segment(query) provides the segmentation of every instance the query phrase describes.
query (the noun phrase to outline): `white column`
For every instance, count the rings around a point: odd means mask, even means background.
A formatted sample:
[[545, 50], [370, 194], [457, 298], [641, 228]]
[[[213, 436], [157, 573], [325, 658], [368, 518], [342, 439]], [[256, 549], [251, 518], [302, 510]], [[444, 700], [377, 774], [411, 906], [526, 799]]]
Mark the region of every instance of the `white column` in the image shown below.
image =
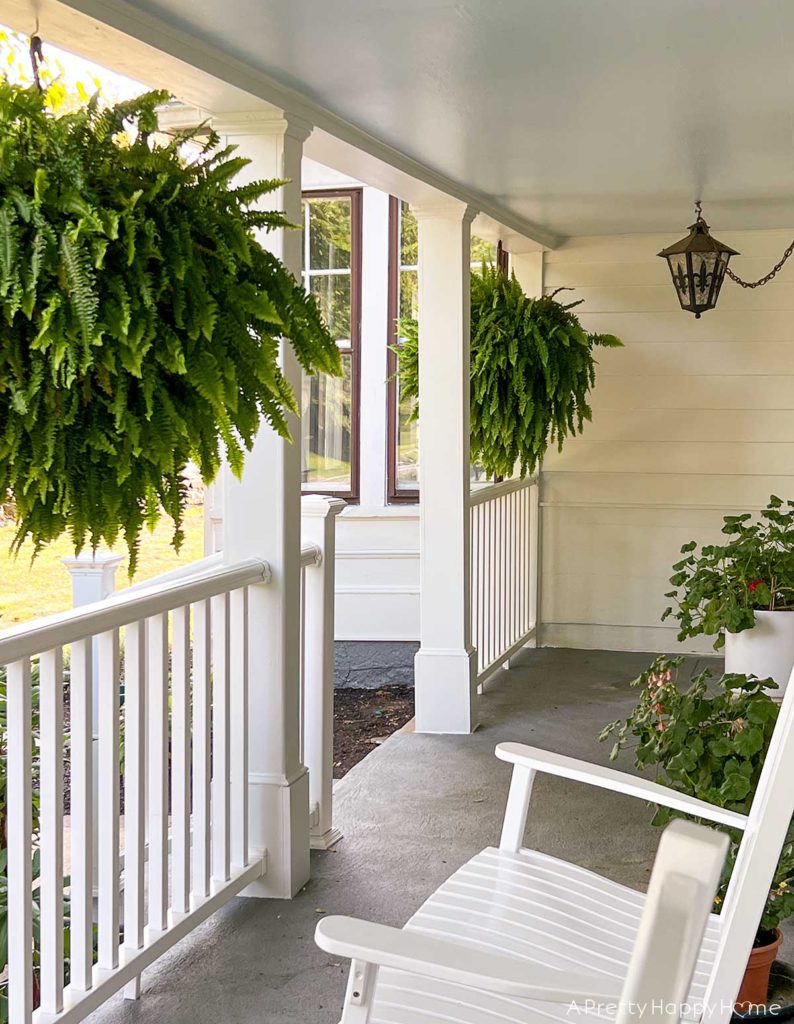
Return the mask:
[[[229, 564], [254, 555], [269, 562], [272, 572], [271, 584], [249, 588], [250, 623], [249, 840], [251, 851], [267, 849], [267, 875], [246, 890], [246, 895], [288, 898], [296, 894], [309, 878], [309, 788], [307, 771], [300, 759], [299, 735], [300, 581], [300, 421], [291, 415], [288, 425], [295, 443], [283, 440], [264, 423], [246, 460], [241, 482], [227, 473], [224, 490], [223, 555]], [[216, 129], [253, 161], [240, 176], [240, 180], [287, 179], [287, 183], [268, 197], [270, 209], [282, 210], [293, 224], [300, 224], [302, 148], [310, 129], [287, 114], [270, 117], [259, 114], [216, 119]], [[262, 242], [298, 277], [300, 273], [300, 230], [280, 230], [262, 235]], [[281, 344], [281, 370], [300, 397], [301, 374], [289, 343]]]
[[309, 771], [311, 820], [311, 847], [318, 849], [328, 849], [341, 838], [341, 833], [333, 825], [334, 643], [335, 578], [335, 518], [345, 507], [344, 500], [311, 495], [302, 499], [302, 542], [318, 547], [319, 564], [307, 566], [304, 579], [304, 757]]
[[389, 271], [389, 195], [376, 189], [367, 187], [363, 191], [362, 286], [360, 376], [360, 503], [363, 508], [385, 506], [387, 465], [386, 415], [388, 386], [387, 341], [389, 301], [388, 289]]
[[470, 310], [470, 229], [475, 210], [452, 200], [440, 206], [416, 209], [419, 227], [420, 417], [421, 500], [420, 505], [421, 593], [420, 649], [415, 658], [416, 731], [438, 733], [469, 733], [477, 726], [476, 657], [471, 644], [469, 491], [470, 487], [469, 374]]

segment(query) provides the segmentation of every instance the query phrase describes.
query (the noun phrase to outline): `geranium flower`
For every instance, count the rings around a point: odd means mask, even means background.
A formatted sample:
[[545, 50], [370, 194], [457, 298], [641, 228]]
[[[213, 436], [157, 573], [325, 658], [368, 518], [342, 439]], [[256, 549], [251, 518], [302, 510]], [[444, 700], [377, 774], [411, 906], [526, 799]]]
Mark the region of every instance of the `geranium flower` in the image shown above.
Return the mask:
[[765, 582], [761, 579], [756, 579], [751, 581], [747, 585], [747, 589], [751, 592], [753, 592], [761, 585]]

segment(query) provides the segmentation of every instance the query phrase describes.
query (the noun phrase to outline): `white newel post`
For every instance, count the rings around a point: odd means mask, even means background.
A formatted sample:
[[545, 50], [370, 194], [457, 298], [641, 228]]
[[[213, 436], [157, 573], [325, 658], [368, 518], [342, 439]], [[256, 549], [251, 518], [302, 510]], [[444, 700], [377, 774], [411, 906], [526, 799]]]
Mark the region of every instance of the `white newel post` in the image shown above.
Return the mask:
[[471, 221], [475, 211], [462, 203], [451, 201], [442, 205], [416, 209], [419, 239], [420, 404], [421, 416], [420, 445], [421, 487], [420, 520], [421, 577], [421, 646], [415, 660], [416, 731], [438, 733], [470, 733], [477, 725], [476, 656], [471, 643], [470, 544], [470, 448], [469, 425], [470, 260]]
[[319, 563], [306, 568], [304, 579], [304, 757], [309, 773], [312, 848], [327, 849], [341, 838], [341, 833], [333, 825], [332, 798], [333, 776], [334, 647], [335, 563], [335, 518], [345, 507], [344, 500], [317, 496], [307, 496], [302, 499], [302, 543], [315, 545], [319, 553]]
[[[290, 415], [289, 428], [296, 443], [285, 442], [263, 423], [240, 482], [227, 473], [224, 483], [223, 556], [229, 564], [253, 556], [267, 560], [273, 573], [270, 585], [250, 587], [249, 764], [249, 841], [252, 851], [267, 849], [267, 875], [244, 891], [246, 895], [287, 898], [296, 894], [309, 878], [309, 783], [307, 771], [300, 759], [300, 422]], [[311, 128], [287, 115], [259, 113], [217, 117], [214, 127], [253, 162], [239, 175], [241, 182], [262, 179], [288, 179], [288, 183], [268, 197], [270, 208], [283, 211], [293, 224], [300, 224], [302, 148]], [[262, 242], [299, 278], [301, 234], [298, 230], [279, 230], [262, 235]], [[300, 371], [289, 343], [281, 344], [281, 368], [296, 394], [300, 396]]]
[[[116, 571], [123, 560], [123, 556], [109, 553], [93, 553], [89, 551], [74, 557], [66, 557], [61, 559], [72, 579], [72, 604], [75, 608], [105, 600], [114, 592]], [[96, 682], [99, 678], [98, 657], [98, 639], [92, 641], [92, 678], [94, 682], [92, 696], [92, 747], [93, 821], [98, 822], [98, 797], [99, 775], [98, 752], [99, 717], [99, 688]], [[95, 827], [93, 834], [93, 868], [95, 895], [98, 879], [98, 833]]]

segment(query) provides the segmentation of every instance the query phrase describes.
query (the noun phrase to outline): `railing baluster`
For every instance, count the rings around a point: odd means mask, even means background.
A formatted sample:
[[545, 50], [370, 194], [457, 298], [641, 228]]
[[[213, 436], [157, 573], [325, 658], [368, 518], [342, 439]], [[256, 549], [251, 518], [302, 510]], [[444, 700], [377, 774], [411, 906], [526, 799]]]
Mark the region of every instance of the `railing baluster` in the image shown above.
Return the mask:
[[148, 923], [150, 928], [160, 931], [167, 927], [168, 893], [168, 732], [168, 613], [162, 613], [149, 618], [147, 622], [149, 663], [148, 698], [149, 725], [148, 730], [149, 788], [148, 856], [149, 870]]
[[[124, 681], [125, 698], [124, 707], [124, 922], [124, 945], [129, 954], [142, 948], [144, 941], [144, 908], [145, 822], [146, 799], [145, 786], [146, 729], [146, 634], [145, 621], [136, 621], [125, 628]], [[125, 997], [137, 998], [140, 993], [140, 976], [125, 985]]]
[[512, 571], [513, 593], [512, 603], [513, 607], [513, 624], [512, 637], [515, 642], [521, 634], [521, 623], [519, 602], [520, 588], [520, 557], [518, 549], [520, 544], [521, 530], [521, 517], [520, 512], [522, 490], [517, 490], [512, 496], [513, 514], [513, 542]]
[[248, 852], [248, 592], [246, 587], [230, 593], [230, 684], [231, 690], [230, 713], [230, 738], [231, 742], [230, 759], [231, 783], [230, 795], [231, 839], [231, 859], [236, 868], [245, 866], [249, 863]]
[[538, 600], [540, 574], [542, 570], [540, 562], [540, 532], [541, 528], [540, 487], [540, 482], [536, 481], [531, 489], [529, 497], [530, 501], [528, 555], [530, 564], [528, 592], [529, 596], [529, 610], [530, 626], [536, 629], [536, 639], [539, 628], [540, 610]]
[[172, 612], [172, 655], [171, 678], [172, 713], [171, 744], [171, 792], [172, 802], [171, 815], [172, 825], [171, 862], [173, 911], [186, 914], [190, 908], [190, 656], [190, 624], [189, 607], [179, 607]]
[[9, 1024], [27, 1024], [31, 1019], [33, 1002], [32, 954], [33, 950], [32, 917], [32, 723], [31, 667], [29, 659], [25, 658], [7, 666], [7, 768], [8, 944]]
[[119, 650], [118, 630], [110, 630], [98, 636], [98, 695], [99, 723], [98, 759], [98, 966], [102, 969], [112, 969], [118, 966], [119, 929], [119, 726], [120, 707], [118, 670]]
[[83, 639], [71, 643], [70, 662], [70, 800], [71, 848], [70, 891], [70, 985], [79, 992], [92, 988], [93, 943], [93, 803], [92, 782], [93, 770], [92, 715], [92, 644], [90, 639]]
[[306, 566], [301, 566], [300, 577], [299, 656], [299, 708], [298, 755], [300, 763], [306, 764], [306, 676], [307, 672], [306, 659]]
[[62, 653], [61, 647], [42, 653], [40, 660], [40, 836], [41, 863], [40, 980], [40, 1005], [43, 1013], [59, 1013], [63, 1007], [63, 966], [64, 952], [63, 929], [64, 880], [63, 863], [63, 731], [64, 727]]
[[230, 673], [229, 595], [226, 593], [212, 599], [212, 838], [212, 872], [215, 879], [225, 881], [230, 877], [230, 808], [229, 795], [230, 773], [230, 721], [229, 717]]
[[210, 676], [211, 654], [211, 629], [210, 602], [205, 600], [193, 605], [193, 638], [192, 753], [193, 781], [192, 802], [193, 864], [193, 891], [198, 898], [208, 896], [210, 891], [210, 841], [211, 703]]

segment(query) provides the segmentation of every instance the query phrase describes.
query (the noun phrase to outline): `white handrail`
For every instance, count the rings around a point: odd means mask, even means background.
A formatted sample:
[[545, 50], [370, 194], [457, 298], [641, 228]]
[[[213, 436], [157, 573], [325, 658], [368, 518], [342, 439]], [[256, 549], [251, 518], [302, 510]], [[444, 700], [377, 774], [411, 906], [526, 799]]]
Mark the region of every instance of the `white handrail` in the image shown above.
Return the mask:
[[318, 566], [322, 563], [323, 555], [320, 547], [316, 544], [311, 543], [302, 546], [301, 553], [301, 568]]
[[116, 597], [59, 613], [0, 631], [0, 666], [124, 626], [133, 621], [168, 612], [175, 608], [206, 599], [252, 584], [268, 583], [271, 571], [266, 561], [254, 559], [228, 566], [224, 566], [197, 578], [188, 577], [165, 586], [158, 584], [134, 591], [123, 591]]
[[474, 485], [471, 490], [469, 502], [470, 506], [475, 506], [522, 489], [537, 483], [537, 476], [521, 478], [512, 478], [494, 483], [490, 482], [482, 485]]
[[[159, 586], [204, 575], [215, 570], [223, 564], [223, 552], [217, 552], [201, 559], [197, 560], [131, 585], [124, 589], [123, 594], [136, 593], [149, 589], [156, 585]], [[108, 599], [115, 600], [121, 594], [114, 594]]]

